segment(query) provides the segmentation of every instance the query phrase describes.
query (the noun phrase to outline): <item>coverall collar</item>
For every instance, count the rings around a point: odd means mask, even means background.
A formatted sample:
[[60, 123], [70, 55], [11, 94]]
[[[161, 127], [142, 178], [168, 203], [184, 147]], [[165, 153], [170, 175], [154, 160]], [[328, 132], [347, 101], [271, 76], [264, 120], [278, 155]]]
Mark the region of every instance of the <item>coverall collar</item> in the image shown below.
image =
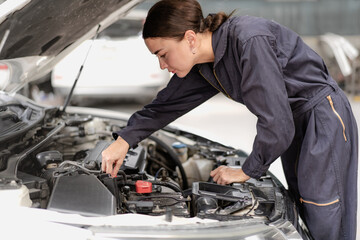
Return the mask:
[[227, 20], [215, 31], [213, 32], [212, 37], [212, 47], [214, 52], [214, 56], [215, 56], [213, 68], [215, 68], [217, 64], [221, 59], [224, 55], [227, 47], [227, 41], [229, 26], [230, 21], [228, 20]]

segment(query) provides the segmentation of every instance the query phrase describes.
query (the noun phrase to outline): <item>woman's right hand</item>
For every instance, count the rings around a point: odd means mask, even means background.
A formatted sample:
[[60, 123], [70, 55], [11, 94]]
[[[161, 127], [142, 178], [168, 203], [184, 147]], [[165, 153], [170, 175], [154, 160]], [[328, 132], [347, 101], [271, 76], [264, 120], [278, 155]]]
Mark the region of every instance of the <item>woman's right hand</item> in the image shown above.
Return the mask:
[[116, 141], [115, 141], [107, 148], [102, 152], [102, 171], [112, 175], [112, 177], [116, 177], [119, 170], [122, 164], [129, 149], [129, 144], [123, 139], [119, 136]]

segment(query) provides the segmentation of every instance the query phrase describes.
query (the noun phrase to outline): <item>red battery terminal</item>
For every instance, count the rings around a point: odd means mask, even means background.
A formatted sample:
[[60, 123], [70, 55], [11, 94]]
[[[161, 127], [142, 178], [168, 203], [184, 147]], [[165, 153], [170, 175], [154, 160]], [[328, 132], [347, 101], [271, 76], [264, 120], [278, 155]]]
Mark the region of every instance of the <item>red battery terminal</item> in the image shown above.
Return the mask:
[[135, 183], [136, 188], [136, 192], [139, 193], [151, 193], [152, 191], [152, 183], [150, 182], [139, 180]]

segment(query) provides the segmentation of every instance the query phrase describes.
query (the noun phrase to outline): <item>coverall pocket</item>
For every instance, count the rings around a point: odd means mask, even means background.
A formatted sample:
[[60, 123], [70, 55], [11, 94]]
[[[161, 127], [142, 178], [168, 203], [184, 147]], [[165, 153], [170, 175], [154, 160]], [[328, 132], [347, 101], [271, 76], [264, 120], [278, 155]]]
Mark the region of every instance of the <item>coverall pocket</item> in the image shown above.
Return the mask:
[[339, 198], [325, 202], [318, 202], [302, 199], [300, 199], [304, 209], [304, 219], [314, 239], [334, 240], [345, 239], [342, 233], [341, 224], [342, 219], [341, 214], [341, 207]]
[[346, 131], [344, 130], [346, 130], [344, 122], [342, 118], [335, 108], [334, 105], [333, 101], [330, 95], [328, 95], [327, 97], [327, 101], [328, 100], [332, 110], [335, 115], [339, 120], [339, 122], [341, 125], [343, 131], [343, 135], [345, 142], [347, 142]]

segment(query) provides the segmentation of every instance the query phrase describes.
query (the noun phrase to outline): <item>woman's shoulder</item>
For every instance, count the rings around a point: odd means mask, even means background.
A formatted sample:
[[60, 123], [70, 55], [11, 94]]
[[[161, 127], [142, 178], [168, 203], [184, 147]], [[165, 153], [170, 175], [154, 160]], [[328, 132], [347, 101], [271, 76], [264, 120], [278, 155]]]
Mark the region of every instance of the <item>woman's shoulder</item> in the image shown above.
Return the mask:
[[274, 37], [274, 28], [276, 28], [277, 23], [273, 21], [264, 18], [252, 16], [244, 15], [246, 16], [236, 16], [229, 19], [228, 30], [229, 37], [237, 38], [239, 41], [245, 42], [253, 37], [260, 36], [265, 36]]

